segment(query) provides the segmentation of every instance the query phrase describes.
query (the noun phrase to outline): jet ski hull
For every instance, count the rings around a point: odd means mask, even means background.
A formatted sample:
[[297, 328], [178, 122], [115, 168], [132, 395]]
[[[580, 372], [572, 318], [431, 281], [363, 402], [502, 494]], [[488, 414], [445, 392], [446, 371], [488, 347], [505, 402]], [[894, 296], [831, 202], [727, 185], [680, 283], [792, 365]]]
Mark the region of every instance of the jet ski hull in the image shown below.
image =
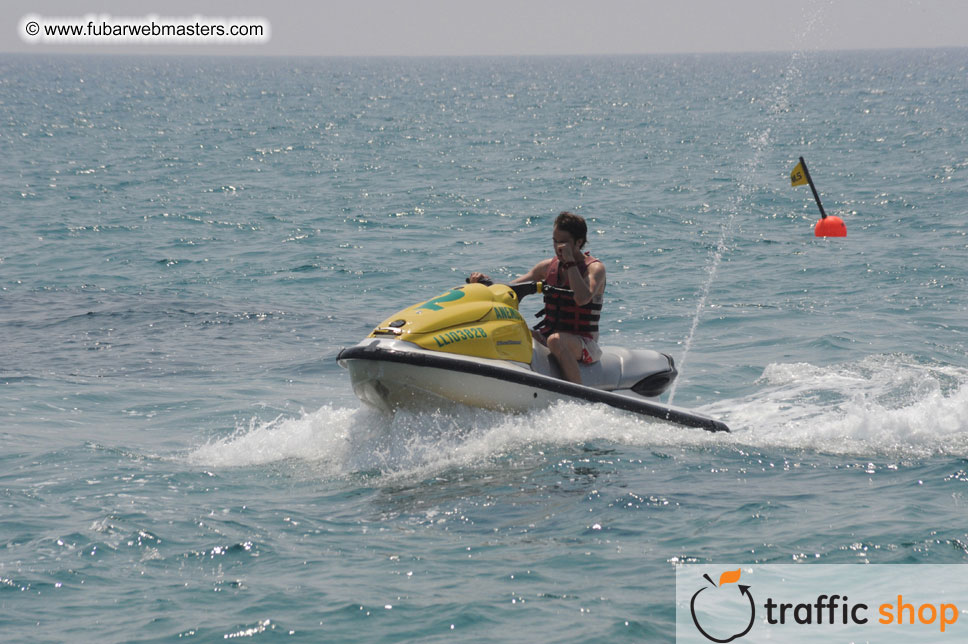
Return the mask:
[[481, 408], [515, 412], [524, 412], [545, 407], [559, 400], [566, 399], [602, 404], [677, 424], [713, 431], [729, 431], [725, 424], [702, 414], [665, 405], [627, 390], [607, 391], [569, 382], [533, 371], [527, 364], [461, 356], [407, 347], [408, 343], [392, 340], [370, 339], [340, 351], [338, 362], [350, 371], [354, 391], [363, 402], [391, 413], [399, 409], [428, 409], [452, 402]]

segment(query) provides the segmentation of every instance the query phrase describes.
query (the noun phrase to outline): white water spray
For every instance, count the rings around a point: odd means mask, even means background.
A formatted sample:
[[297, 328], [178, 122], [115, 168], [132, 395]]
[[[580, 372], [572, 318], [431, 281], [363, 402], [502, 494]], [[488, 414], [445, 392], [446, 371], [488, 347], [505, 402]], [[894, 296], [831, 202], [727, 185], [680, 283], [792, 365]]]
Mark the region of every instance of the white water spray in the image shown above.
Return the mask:
[[323, 479], [375, 475], [384, 483], [396, 480], [423, 481], [450, 471], [545, 467], [550, 453], [600, 441], [637, 448], [680, 450], [687, 447], [737, 449], [744, 452], [844, 454], [865, 460], [926, 458], [938, 454], [968, 458], [968, 368], [927, 363], [906, 355], [874, 355], [855, 362], [820, 367], [804, 363], [767, 365], [753, 393], [700, 407], [701, 412], [726, 419], [735, 433], [710, 433], [625, 413], [608, 407], [562, 401], [546, 409], [519, 415], [468, 408], [445, 414], [398, 413], [393, 419], [370, 409], [325, 406], [313, 412], [266, 421], [256, 419], [175, 457], [195, 467], [218, 468], [289, 466], [301, 476]]
[[754, 181], [761, 168], [764, 154], [773, 144], [771, 137], [772, 124], [777, 123], [783, 114], [790, 112], [789, 99], [793, 84], [799, 84], [801, 77], [799, 62], [802, 45], [821, 19], [821, 12], [811, 9], [805, 16], [805, 27], [797, 39], [796, 48], [787, 67], [782, 75], [783, 81], [776, 85], [773, 92], [770, 113], [770, 124], [758, 135], [751, 137], [749, 141], [753, 152], [752, 156], [743, 165], [741, 173], [741, 183], [726, 218], [721, 226], [720, 237], [712, 253], [707, 270], [707, 276], [701, 288], [698, 304], [678, 362], [679, 377], [673, 382], [667, 401], [669, 405], [673, 404], [678, 384], [683, 380], [684, 368], [700, 321], [723, 258], [728, 249], [728, 244], [737, 214], [746, 207], [754, 192]]
[[702, 287], [698, 304], [688, 333], [685, 341], [682, 354], [678, 361], [679, 377], [674, 380], [667, 401], [670, 406], [673, 402], [678, 384], [682, 379], [682, 375], [688, 354], [712, 285], [715, 280], [723, 255], [727, 249], [727, 240], [735, 215], [735, 209], [728, 216], [722, 226], [719, 241], [711, 259], [706, 279]]

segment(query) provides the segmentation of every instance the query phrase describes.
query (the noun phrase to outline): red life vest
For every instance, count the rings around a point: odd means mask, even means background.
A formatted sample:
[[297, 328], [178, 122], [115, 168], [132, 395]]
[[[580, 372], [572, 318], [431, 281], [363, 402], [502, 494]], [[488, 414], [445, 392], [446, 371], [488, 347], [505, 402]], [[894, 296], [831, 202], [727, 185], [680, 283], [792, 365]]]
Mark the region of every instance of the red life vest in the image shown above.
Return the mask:
[[[602, 303], [593, 301], [580, 306], [570, 294], [551, 293], [545, 292], [544, 297], [545, 308], [536, 315], [545, 317], [534, 329], [546, 337], [557, 330], [590, 338], [595, 338], [598, 333]], [[560, 262], [556, 256], [550, 263], [545, 283], [562, 288], [570, 288], [566, 271], [560, 271]], [[588, 264], [600, 261], [586, 253], [576, 265], [583, 278], [588, 272]], [[585, 261], [586, 256], [590, 262]]]

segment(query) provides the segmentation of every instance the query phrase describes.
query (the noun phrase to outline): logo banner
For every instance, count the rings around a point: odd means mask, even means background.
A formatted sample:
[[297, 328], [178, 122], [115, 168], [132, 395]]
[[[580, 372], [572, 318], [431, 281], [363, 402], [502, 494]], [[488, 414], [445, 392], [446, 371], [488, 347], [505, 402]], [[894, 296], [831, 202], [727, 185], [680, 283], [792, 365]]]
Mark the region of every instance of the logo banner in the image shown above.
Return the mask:
[[680, 643], [827, 642], [927, 643], [968, 641], [968, 617], [962, 615], [962, 610], [968, 610], [968, 565], [870, 565], [748, 564], [729, 563], [713, 565], [676, 565], [676, 641]]

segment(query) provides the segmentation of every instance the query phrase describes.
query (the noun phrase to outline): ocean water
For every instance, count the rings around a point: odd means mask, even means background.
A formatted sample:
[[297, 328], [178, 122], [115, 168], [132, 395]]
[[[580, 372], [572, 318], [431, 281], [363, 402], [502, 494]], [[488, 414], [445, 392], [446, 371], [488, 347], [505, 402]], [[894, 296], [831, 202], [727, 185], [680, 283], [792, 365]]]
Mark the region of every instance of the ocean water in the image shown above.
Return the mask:
[[[579, 58], [326, 59], [2, 56], [0, 63], [0, 633], [10, 642], [331, 641], [337, 642], [672, 641], [675, 631], [674, 563], [968, 563], [968, 383], [966, 291], [968, 284], [968, 50]], [[390, 313], [459, 284], [471, 269], [510, 279], [549, 254], [552, 218], [566, 208], [589, 219], [589, 250], [605, 262], [608, 276], [602, 343], [653, 348], [672, 354], [682, 368], [674, 403], [722, 418], [734, 432], [716, 435], [572, 402], [521, 417], [473, 410], [388, 418], [360, 406], [334, 356]], [[846, 239], [815, 239], [816, 208], [807, 187], [790, 188], [788, 174], [800, 155], [805, 156], [828, 212], [846, 220]]]

